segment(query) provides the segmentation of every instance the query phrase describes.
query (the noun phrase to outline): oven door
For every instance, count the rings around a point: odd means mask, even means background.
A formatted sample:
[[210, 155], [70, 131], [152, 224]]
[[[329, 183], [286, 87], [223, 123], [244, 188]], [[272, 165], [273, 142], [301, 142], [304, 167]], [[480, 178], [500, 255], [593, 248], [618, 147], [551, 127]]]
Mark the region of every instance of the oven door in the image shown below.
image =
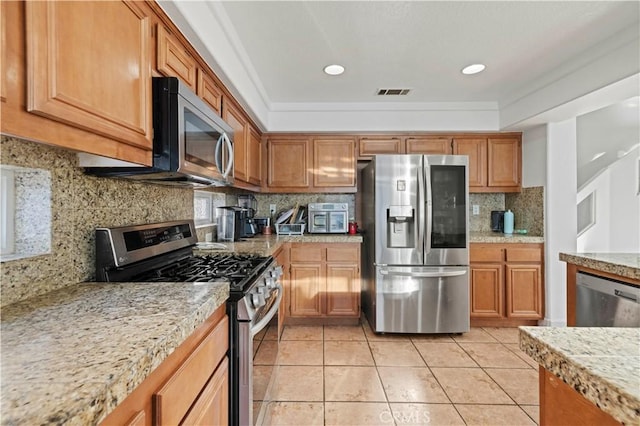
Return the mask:
[[329, 217], [329, 233], [347, 233], [347, 213], [343, 211], [333, 212], [328, 213]]
[[264, 415], [264, 411], [271, 400], [270, 391], [277, 369], [277, 356], [279, 336], [278, 332], [277, 315], [283, 295], [283, 289], [280, 283], [277, 283], [277, 296], [270, 298], [270, 301], [253, 321], [239, 323], [239, 411], [238, 415], [239, 425], [249, 425], [258, 424]]
[[324, 233], [328, 232], [328, 222], [329, 220], [328, 213], [324, 212], [310, 212], [310, 224], [309, 233]]

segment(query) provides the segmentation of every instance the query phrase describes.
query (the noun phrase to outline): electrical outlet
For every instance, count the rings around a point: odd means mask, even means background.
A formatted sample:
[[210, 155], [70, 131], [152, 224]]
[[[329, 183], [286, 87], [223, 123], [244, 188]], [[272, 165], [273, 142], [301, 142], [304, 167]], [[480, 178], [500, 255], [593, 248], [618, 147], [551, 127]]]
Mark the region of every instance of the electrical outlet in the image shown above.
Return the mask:
[[275, 215], [276, 211], [276, 204], [270, 204], [269, 210], [270, 214], [271, 215]]
[[479, 215], [480, 213], [479, 205], [475, 204], [473, 205], [472, 206], [472, 214], [475, 215]]

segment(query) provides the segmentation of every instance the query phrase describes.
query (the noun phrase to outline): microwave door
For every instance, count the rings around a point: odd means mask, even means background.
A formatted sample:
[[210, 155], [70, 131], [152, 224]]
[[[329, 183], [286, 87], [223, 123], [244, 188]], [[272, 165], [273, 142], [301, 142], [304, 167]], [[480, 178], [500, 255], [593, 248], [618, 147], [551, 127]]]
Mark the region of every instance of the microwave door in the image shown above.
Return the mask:
[[179, 111], [179, 124], [178, 128], [179, 146], [179, 167], [178, 171], [196, 175], [212, 180], [224, 180], [223, 173], [218, 167], [216, 160], [216, 148], [221, 138], [222, 134], [214, 123], [187, 100], [179, 95], [178, 107]]

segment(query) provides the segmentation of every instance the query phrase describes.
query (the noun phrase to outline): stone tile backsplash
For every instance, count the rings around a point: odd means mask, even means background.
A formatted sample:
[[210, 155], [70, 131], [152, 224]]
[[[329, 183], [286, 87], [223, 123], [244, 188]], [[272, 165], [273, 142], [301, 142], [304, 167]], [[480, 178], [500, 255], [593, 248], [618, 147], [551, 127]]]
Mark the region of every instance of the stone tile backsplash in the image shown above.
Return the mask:
[[[4, 305], [75, 283], [94, 279], [95, 250], [94, 245], [94, 228], [99, 227], [111, 227], [153, 222], [193, 218], [193, 190], [139, 183], [123, 180], [99, 178], [85, 175], [77, 165], [77, 155], [70, 151], [2, 135], [0, 142], [1, 164], [47, 170], [51, 177], [51, 253], [29, 258], [3, 262], [1, 266], [1, 293], [0, 304]], [[41, 212], [41, 217], [46, 219], [47, 212]]]
[[544, 236], [544, 187], [538, 187], [523, 188], [521, 193], [505, 194], [505, 207], [512, 210], [514, 214], [514, 229], [527, 229], [528, 235], [537, 236]]

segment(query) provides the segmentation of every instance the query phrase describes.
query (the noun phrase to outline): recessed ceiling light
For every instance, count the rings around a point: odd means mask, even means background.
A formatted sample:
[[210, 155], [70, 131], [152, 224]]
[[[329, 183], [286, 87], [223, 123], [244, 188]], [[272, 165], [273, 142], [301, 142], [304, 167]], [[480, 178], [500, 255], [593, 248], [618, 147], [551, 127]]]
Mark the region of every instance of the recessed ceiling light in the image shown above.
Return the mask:
[[484, 64], [472, 64], [462, 69], [462, 73], [468, 75], [474, 74], [478, 73], [482, 71], [486, 68]]
[[342, 74], [345, 70], [346, 69], [342, 66], [338, 64], [332, 64], [325, 67], [324, 68], [324, 72], [329, 75], [338, 75]]

